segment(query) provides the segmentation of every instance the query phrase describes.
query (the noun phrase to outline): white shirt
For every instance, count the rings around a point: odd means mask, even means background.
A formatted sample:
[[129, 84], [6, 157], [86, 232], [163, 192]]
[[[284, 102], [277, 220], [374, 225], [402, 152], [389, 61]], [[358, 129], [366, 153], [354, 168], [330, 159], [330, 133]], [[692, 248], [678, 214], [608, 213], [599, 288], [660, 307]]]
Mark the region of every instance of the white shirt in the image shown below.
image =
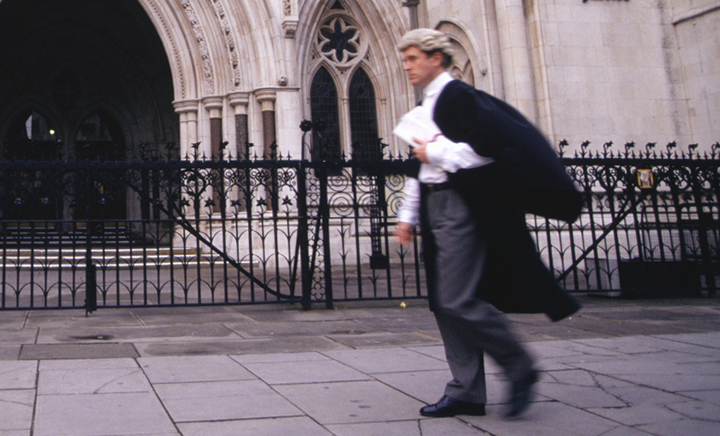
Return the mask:
[[[440, 136], [427, 145], [426, 151], [429, 164], [421, 164], [417, 180], [411, 177], [407, 178], [403, 194], [404, 199], [402, 208], [398, 214], [398, 221], [405, 222], [415, 225], [419, 224], [420, 192], [420, 183], [433, 184], [446, 182], [448, 178], [447, 173], [453, 173], [461, 169], [478, 167], [493, 162], [494, 159], [477, 155], [469, 144], [453, 142], [444, 136]], [[444, 88], [453, 78], [449, 72], [443, 72], [424, 88], [424, 97], [421, 105], [429, 110], [430, 115], [434, 113], [435, 105], [438, 97]]]

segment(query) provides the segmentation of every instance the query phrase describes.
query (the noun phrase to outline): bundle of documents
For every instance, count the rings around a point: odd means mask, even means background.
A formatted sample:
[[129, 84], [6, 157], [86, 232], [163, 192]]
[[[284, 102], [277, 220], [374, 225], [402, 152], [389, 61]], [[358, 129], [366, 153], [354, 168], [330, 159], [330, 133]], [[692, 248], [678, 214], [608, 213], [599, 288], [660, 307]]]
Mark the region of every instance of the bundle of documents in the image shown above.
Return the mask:
[[439, 129], [432, 119], [428, 109], [421, 106], [418, 106], [413, 109], [401, 117], [399, 122], [393, 131], [393, 134], [414, 147], [420, 145], [412, 139], [415, 138], [426, 141], [431, 141], [436, 135], [440, 133]]

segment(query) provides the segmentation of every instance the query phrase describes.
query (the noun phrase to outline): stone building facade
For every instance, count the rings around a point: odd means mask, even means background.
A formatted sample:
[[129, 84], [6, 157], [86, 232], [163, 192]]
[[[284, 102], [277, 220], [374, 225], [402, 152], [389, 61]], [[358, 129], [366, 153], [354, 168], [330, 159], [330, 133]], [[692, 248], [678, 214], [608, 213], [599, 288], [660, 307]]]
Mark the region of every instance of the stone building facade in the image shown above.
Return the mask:
[[406, 149], [390, 134], [397, 119], [415, 104], [417, 94], [406, 82], [396, 45], [401, 35], [415, 25], [440, 29], [451, 35], [457, 54], [453, 74], [513, 104], [535, 121], [556, 145], [563, 138], [576, 148], [585, 139], [595, 144], [615, 142], [699, 144], [697, 150], [708, 151], [720, 138], [720, 0], [102, 0], [0, 0], [0, 141], [5, 141], [0, 158], [24, 155], [17, 139], [63, 144], [37, 149], [36, 154], [94, 154], [108, 158], [136, 154], [139, 144], [179, 143], [183, 155], [195, 146], [206, 155], [217, 152], [225, 141], [231, 156], [268, 154], [271, 144], [278, 143], [281, 155], [299, 158], [304, 154], [299, 126], [302, 120], [322, 118], [328, 126], [324, 136], [338, 154], [349, 154], [354, 148], [371, 148], [379, 137], [396, 153]]

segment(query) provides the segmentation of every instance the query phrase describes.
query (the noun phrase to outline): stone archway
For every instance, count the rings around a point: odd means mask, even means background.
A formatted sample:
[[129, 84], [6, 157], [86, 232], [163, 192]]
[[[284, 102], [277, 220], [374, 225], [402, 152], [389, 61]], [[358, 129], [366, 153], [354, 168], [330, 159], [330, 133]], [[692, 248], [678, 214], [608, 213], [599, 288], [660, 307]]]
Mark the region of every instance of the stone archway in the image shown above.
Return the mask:
[[[51, 138], [58, 143], [58, 157], [64, 159], [83, 158], [83, 150], [87, 149], [82, 130], [87, 127], [87, 119], [95, 114], [112, 114], [114, 126], [113, 141], [93, 141], [93, 153], [101, 158], [133, 157], [138, 143], [145, 143], [145, 151], [179, 140], [179, 122], [173, 106], [174, 95], [172, 74], [162, 42], [152, 22], [139, 2], [124, 0], [1, 0], [0, 5], [0, 125], [0, 159], [12, 158], [17, 148], [10, 143], [17, 140], [17, 120], [39, 112], [52, 126], [54, 132]], [[122, 211], [117, 218], [133, 213]], [[24, 156], [24, 158], [47, 158], [43, 156]], [[110, 151], [102, 147], [116, 147]], [[127, 208], [138, 209], [128, 203]]]
[[4, 0], [0, 2], [0, 74], [0, 137], [5, 140], [8, 124], [17, 111], [27, 111], [30, 101], [43, 102], [43, 111], [47, 117], [56, 120], [57, 139], [65, 143], [64, 155], [72, 155], [77, 131], [89, 114], [101, 107], [122, 115], [118, 120], [125, 143], [130, 147], [126, 154], [133, 154], [132, 143], [176, 141], [178, 136], [178, 122], [172, 103], [174, 97], [172, 75], [162, 43], [152, 23], [139, 2], [123, 0]]

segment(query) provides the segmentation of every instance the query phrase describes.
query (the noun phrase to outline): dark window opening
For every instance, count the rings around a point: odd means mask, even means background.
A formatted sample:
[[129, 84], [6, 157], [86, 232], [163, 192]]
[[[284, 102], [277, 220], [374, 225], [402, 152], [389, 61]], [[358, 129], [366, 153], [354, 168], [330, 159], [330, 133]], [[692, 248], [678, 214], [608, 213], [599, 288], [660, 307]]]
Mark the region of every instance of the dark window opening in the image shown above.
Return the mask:
[[331, 75], [325, 68], [321, 68], [314, 76], [311, 87], [311, 116], [314, 126], [312, 154], [313, 160], [335, 160], [341, 158], [338, 100], [338, 93]]
[[30, 111], [21, 116], [14, 122], [10, 128], [4, 151], [4, 159], [11, 159], [41, 160], [54, 158], [60, 152], [57, 140], [57, 132], [42, 115], [35, 111]]
[[352, 155], [353, 159], [364, 160], [374, 160], [381, 159], [382, 155], [382, 147], [380, 144], [377, 121], [376, 100], [374, 88], [371, 81], [366, 72], [362, 69], [358, 69], [354, 75], [350, 84], [350, 118], [352, 142]]

